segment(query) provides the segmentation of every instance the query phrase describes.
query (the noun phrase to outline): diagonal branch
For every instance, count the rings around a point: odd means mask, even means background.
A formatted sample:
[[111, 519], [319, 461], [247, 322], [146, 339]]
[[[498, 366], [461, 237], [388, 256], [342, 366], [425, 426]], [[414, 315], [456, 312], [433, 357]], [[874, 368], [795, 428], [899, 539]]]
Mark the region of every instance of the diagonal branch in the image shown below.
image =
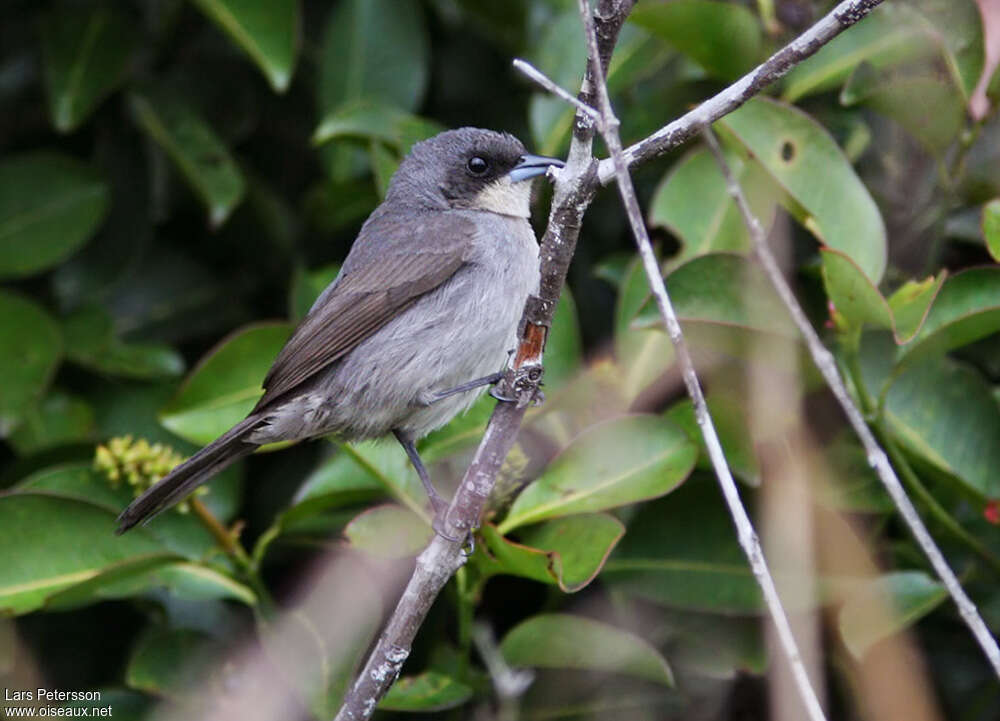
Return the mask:
[[[844, 0], [819, 21], [756, 68], [719, 93], [649, 136], [624, 150], [624, 155], [628, 168], [650, 160], [688, 141], [716, 120], [738, 108], [766, 87], [783, 76], [797, 64], [814, 54], [836, 36], [868, 15], [883, 0]], [[598, 172], [600, 183], [605, 186], [616, 176], [613, 159], [601, 160]], [[602, 57], [602, 67], [608, 66]]]
[[1000, 678], [1000, 649], [975, 607], [941, 553], [902, 486], [889, 460], [866, 423], [861, 412], [853, 402], [838, 371], [834, 357], [821, 341], [796, 299], [768, 245], [763, 226], [753, 214], [739, 184], [735, 179], [712, 131], [706, 128], [704, 136], [724, 175], [729, 193], [733, 198], [751, 237], [755, 254], [806, 341], [810, 354], [865, 448], [869, 463], [873, 467], [916, 540], [943, 582], [976, 640], [982, 648], [996, 675]]
[[818, 698], [811, 684], [789, 622], [764, 556], [759, 539], [740, 498], [738, 490], [726, 460], [677, 317], [665, 286], [649, 237], [624, 155], [619, 132], [619, 122], [613, 110], [603, 72], [594, 29], [590, 16], [587, 0], [578, 0], [587, 40], [589, 61], [593, 68], [592, 75], [598, 78], [596, 97], [601, 118], [599, 128], [611, 155], [618, 187], [652, 292], [676, 352], [682, 375], [715, 472], [736, 528], [739, 542], [746, 555], [774, 624], [783, 653], [790, 666], [799, 694], [812, 721], [825, 721], [825, 716]]

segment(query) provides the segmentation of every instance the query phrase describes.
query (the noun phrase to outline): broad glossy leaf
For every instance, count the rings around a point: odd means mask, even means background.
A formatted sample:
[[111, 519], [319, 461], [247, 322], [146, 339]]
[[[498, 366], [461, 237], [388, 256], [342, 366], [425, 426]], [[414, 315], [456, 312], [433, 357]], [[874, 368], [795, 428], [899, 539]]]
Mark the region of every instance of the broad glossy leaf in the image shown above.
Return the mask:
[[878, 641], [910, 626], [942, 603], [949, 596], [945, 587], [922, 571], [904, 571], [886, 574], [865, 584], [848, 597], [838, 616], [838, 627], [845, 645], [853, 656], [860, 659]]
[[916, 11], [905, 3], [885, 3], [876, 9], [866, 18], [852, 27], [850, 32], [842, 33], [829, 42], [814, 55], [793, 68], [784, 79], [782, 97], [786, 101], [793, 102], [807, 95], [834, 89], [840, 86], [860, 63], [865, 62], [878, 69], [899, 64], [935, 53], [936, 49], [930, 40], [927, 28]]
[[290, 84], [297, 55], [300, 15], [299, 0], [212, 0], [194, 0], [195, 4], [236, 42], [253, 60], [265, 75], [273, 89], [283, 93]]
[[941, 354], [992, 334], [1000, 330], [1000, 267], [981, 267], [963, 271], [947, 279], [937, 295], [922, 327], [914, 339], [899, 350], [899, 359], [908, 363], [931, 354]]
[[994, 260], [1000, 263], [1000, 198], [989, 201], [983, 207], [981, 221], [982, 234], [988, 251]]
[[[718, 122], [757, 159], [794, 201], [790, 209], [821, 242], [848, 255], [875, 284], [881, 280], [887, 261], [886, 232], [878, 207], [842, 152], [824, 128], [798, 109], [758, 97]], [[818, 177], [824, 178], [823, 184], [815, 182]]]
[[40, 151], [8, 157], [0, 163], [0, 278], [19, 277], [33, 274], [57, 264], [67, 258], [88, 240], [103, 220], [109, 204], [109, 191], [107, 185], [96, 171], [72, 157], [46, 151]]
[[345, 0], [334, 7], [329, 17], [324, 34], [319, 72], [318, 105], [321, 117], [326, 117], [345, 104], [363, 99], [383, 102], [407, 110], [415, 109], [423, 96], [428, 76], [429, 55], [427, 34], [420, 5], [416, 0]]
[[400, 158], [395, 151], [386, 144], [377, 140], [372, 140], [369, 144], [369, 156], [377, 192], [380, 198], [384, 198], [392, 178], [400, 164]]
[[351, 138], [382, 141], [402, 154], [408, 153], [413, 144], [430, 137], [444, 130], [443, 126], [434, 121], [413, 115], [387, 103], [363, 99], [340, 106], [324, 116], [313, 135], [312, 142], [318, 145], [337, 138]]
[[578, 515], [555, 519], [521, 529], [518, 533], [518, 542], [502, 537], [493, 525], [487, 524], [481, 531], [487, 547], [488, 554], [481, 563], [481, 571], [486, 574], [511, 574], [558, 586], [563, 591], [569, 593], [579, 591], [591, 582], [600, 570], [608, 555], [624, 533], [624, 526], [614, 517], [608, 514], [599, 513]]
[[849, 328], [859, 329], [865, 325], [871, 325], [879, 328], [893, 329], [892, 313], [887, 302], [877, 288], [856, 263], [847, 254], [828, 248], [821, 250], [823, 280], [829, 302], [833, 304], [834, 310], [847, 324]]
[[23, 455], [37, 452], [68, 443], [81, 442], [92, 438], [96, 430], [94, 412], [90, 405], [82, 398], [56, 390], [25, 412], [22, 421], [10, 436], [8, 440], [18, 453]]
[[528, 619], [511, 630], [501, 642], [500, 649], [507, 662], [512, 666], [575, 669], [619, 673], [670, 686], [674, 683], [670, 667], [658, 651], [641, 638], [619, 628], [585, 617], [566, 614], [542, 614]]
[[0, 609], [17, 614], [27, 613], [41, 607], [49, 596], [90, 579], [123, 562], [142, 556], [162, 553], [165, 549], [144, 529], [140, 528], [120, 538], [113, 534], [115, 515], [104, 508], [93, 504], [48, 493], [23, 491], [0, 494], [0, 525], [5, 530], [0, 536], [0, 554], [6, 561], [0, 565]]
[[639, 312], [652, 296], [642, 263], [638, 258], [634, 258], [625, 270], [616, 301], [614, 329], [615, 357], [621, 367], [622, 384], [622, 396], [629, 401], [638, 396], [640, 392], [663, 374], [673, 362], [674, 350], [669, 337], [659, 328], [635, 328], [633, 322]]
[[446, 426], [433, 432], [420, 441], [418, 445], [421, 456], [426, 463], [433, 463], [475, 447], [482, 437], [490, 417], [497, 402], [490, 396], [484, 393], [469, 410], [453, 419]]
[[134, 91], [130, 97], [130, 104], [140, 126], [167, 154], [183, 177], [207, 209], [212, 227], [221, 227], [244, 197], [247, 185], [242, 173], [223, 142], [205, 120], [181, 98], [167, 91], [152, 89], [144, 92]]
[[62, 339], [57, 324], [44, 310], [33, 302], [9, 292], [0, 290], [0, 344], [0, 374], [3, 378], [0, 388], [0, 437], [7, 437], [31, 406], [42, 397], [59, 363], [62, 347]]
[[47, 98], [51, 122], [58, 132], [67, 133], [79, 126], [124, 80], [137, 35], [127, 17], [106, 8], [97, 7], [85, 12], [61, 9], [51, 14], [41, 22], [41, 42]]
[[[727, 394], [710, 394], [707, 399], [710, 413], [727, 461], [733, 474], [749, 485], [757, 487], [760, 483], [760, 470], [745, 410], [739, 401]], [[693, 442], [699, 444], [700, 450], [697, 467], [703, 470], [711, 470], [712, 466], [706, 450], [704, 440], [696, 420], [692, 401], [685, 399], [668, 408], [664, 416], [685, 430]]]
[[564, 386], [578, 371], [582, 363], [583, 350], [576, 305], [569, 288], [565, 287], [562, 292], [554, 315], [551, 331], [546, 343], [544, 359], [544, 373], [543, 382], [546, 390], [550, 392]]
[[972, 94], [982, 72], [985, 58], [984, 43], [984, 34], [980, 11], [975, 0], [919, 0], [914, 4], [926, 21], [929, 36], [939, 48], [952, 75], [967, 101]]
[[243, 328], [220, 342], [194, 369], [175, 396], [161, 412], [161, 421], [167, 428], [183, 438], [200, 445], [209, 443], [244, 418], [250, 411], [263, 392], [261, 384], [268, 370], [291, 332], [291, 327], [286, 324], [259, 324]]
[[300, 267], [296, 268], [292, 281], [289, 299], [289, 315], [293, 320], [298, 321], [306, 315], [324, 289], [331, 284], [340, 271], [340, 264], [331, 264], [311, 270], [306, 270]]
[[404, 676], [395, 681], [384, 698], [378, 704], [378, 709], [390, 711], [431, 712], [441, 711], [461, 705], [473, 695], [473, 688], [446, 674], [432, 670], [413, 676]]
[[341, 451], [351, 457], [357, 465], [370, 475], [397, 500], [428, 523], [430, 522], [429, 503], [422, 485], [405, 452], [399, 444], [391, 441], [367, 441], [340, 445]]
[[[670, 259], [671, 264], [680, 264], [691, 258], [712, 252], [725, 251], [746, 252], [750, 247], [750, 239], [740, 213], [727, 190], [725, 181], [713, 156], [708, 150], [702, 148], [685, 155], [660, 182], [650, 204], [649, 223], [654, 226], [665, 227], [682, 242], [682, 250]], [[776, 192], [769, 177], [756, 162], [727, 151], [727, 161], [736, 179], [744, 190], [755, 216], [767, 227], [775, 212]]]
[[639, 4], [630, 15], [628, 20], [646, 29], [698, 63], [711, 75], [726, 80], [735, 79], [754, 66], [759, 58], [762, 44], [761, 29], [755, 15], [744, 6], [709, 0], [673, 0], [672, 2]]
[[[991, 394], [991, 386], [975, 371], [944, 356], [933, 356], [914, 363], [894, 379], [886, 397], [885, 412], [888, 423], [898, 442], [927, 463], [958, 480], [966, 490], [981, 499], [1000, 497], [1000, 475], [995, 471], [1000, 465], [1000, 407]], [[887, 351], [872, 339], [866, 338], [862, 348], [864, 378], [870, 392], [877, 393], [887, 379], [879, 358]]]
[[368, 509], [353, 519], [344, 530], [344, 534], [351, 546], [373, 556], [390, 559], [413, 557], [421, 551], [433, 537], [433, 532], [425, 518], [402, 506], [394, 504], [387, 504]]
[[72, 314], [64, 320], [63, 327], [68, 359], [88, 369], [114, 376], [150, 380], [175, 377], [184, 373], [185, 365], [183, 357], [169, 345], [154, 343], [126, 343], [115, 335], [112, 318], [102, 307], [91, 305]]
[[712, 477], [696, 475], [667, 498], [642, 505], [630, 522], [625, 536], [608, 561], [602, 573], [602, 581], [629, 594], [673, 608], [728, 614], [757, 614], [764, 610], [760, 592], [739, 544], [723, 498]]
[[519, 495], [498, 530], [505, 534], [514, 528], [547, 519], [607, 509], [662, 495], [671, 491], [688, 476], [697, 457], [697, 448], [683, 430], [667, 420], [653, 416], [629, 416], [596, 425], [576, 438], [571, 445], [552, 461], [542, 474]]
[[947, 270], [943, 270], [936, 276], [929, 276], [921, 281], [907, 281], [896, 290], [887, 300], [888, 304], [893, 316], [895, 340], [899, 343], [908, 343], [922, 327], [932, 305], [935, 301], [948, 275]]
[[142, 638], [134, 650], [125, 673], [125, 682], [129, 687], [157, 695], [178, 698], [194, 695], [201, 686], [212, 666], [212, 657], [223, 651], [207, 634], [190, 629], [157, 628]]

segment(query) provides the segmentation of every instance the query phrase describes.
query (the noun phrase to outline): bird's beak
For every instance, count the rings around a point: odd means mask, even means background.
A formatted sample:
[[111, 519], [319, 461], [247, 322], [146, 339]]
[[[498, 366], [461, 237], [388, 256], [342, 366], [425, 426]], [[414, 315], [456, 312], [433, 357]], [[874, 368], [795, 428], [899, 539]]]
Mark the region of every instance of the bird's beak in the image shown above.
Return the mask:
[[546, 173], [549, 167], [563, 168], [565, 163], [558, 159], [542, 156], [526, 154], [521, 156], [517, 164], [508, 174], [511, 182], [519, 182], [524, 180], [528, 180]]

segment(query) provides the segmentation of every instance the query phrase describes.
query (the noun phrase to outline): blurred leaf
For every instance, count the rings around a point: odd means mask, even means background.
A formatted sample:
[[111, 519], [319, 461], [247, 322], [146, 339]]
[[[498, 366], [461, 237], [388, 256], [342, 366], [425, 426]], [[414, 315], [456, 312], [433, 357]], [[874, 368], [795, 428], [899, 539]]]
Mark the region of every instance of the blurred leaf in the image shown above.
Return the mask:
[[448, 424], [424, 437], [417, 445], [424, 462], [430, 464], [452, 456], [477, 445], [481, 439], [496, 403], [490, 395], [484, 393], [468, 411], [453, 418]]
[[310, 270], [297, 267], [293, 276], [289, 300], [289, 314], [293, 321], [298, 321], [305, 317], [321, 293], [334, 281], [340, 270], [340, 264], [331, 264]]
[[[762, 165], [788, 193], [797, 206], [789, 209], [821, 242], [848, 255], [875, 284], [880, 281], [885, 270], [887, 253], [885, 228], [878, 208], [868, 191], [829, 134], [811, 118], [795, 108], [757, 97], [719, 121]], [[816, 177], [824, 177], [824, 184], [815, 183]]]
[[768, 657], [761, 620], [753, 617], [724, 617], [714, 614], [704, 614], [689, 612], [663, 610], [656, 614], [665, 627], [662, 631], [655, 629], [651, 635], [665, 633], [668, 637], [666, 644], [652, 642], [660, 648], [666, 647], [665, 653], [669, 656], [673, 667], [716, 679], [735, 680], [738, 676], [748, 673], [761, 676], [768, 668]]
[[637, 256], [633, 256], [621, 282], [615, 308], [614, 333], [615, 357], [621, 366], [622, 392], [625, 400], [629, 402], [665, 372], [673, 362], [674, 352], [672, 343], [667, 335], [659, 328], [640, 329], [633, 326], [633, 321], [640, 310], [650, 300], [651, 293], [642, 262]]
[[940, 48], [949, 69], [967, 101], [978, 82], [983, 68], [985, 56], [983, 27], [979, 9], [975, 0], [917, 0], [915, 6], [926, 19], [930, 36]]
[[272, 323], [247, 326], [224, 339], [203, 358], [184, 382], [177, 394], [161, 412], [161, 421], [165, 427], [182, 437], [200, 445], [207, 444], [245, 418], [263, 393], [261, 384], [268, 370], [291, 332], [290, 325]]
[[[727, 394], [710, 392], [707, 398], [709, 410], [727, 461], [733, 474], [748, 485], [760, 486], [760, 469], [754, 448], [753, 439], [749, 430], [747, 416], [740, 401]], [[699, 445], [700, 450], [697, 467], [703, 470], [712, 470], [711, 460], [708, 456], [703, 437], [696, 420], [693, 405], [689, 398], [676, 403], [665, 411], [665, 417], [685, 430], [693, 442]]]
[[384, 198], [393, 175], [399, 167], [400, 159], [388, 146], [374, 139], [369, 146], [369, 153], [377, 191], [380, 197]]
[[381, 141], [396, 149], [401, 154], [407, 153], [413, 144], [437, 134], [445, 129], [439, 123], [413, 115], [388, 104], [365, 99], [340, 106], [323, 117], [312, 138], [312, 142], [317, 145], [339, 138], [356, 138]]
[[899, 360], [909, 363], [929, 355], [944, 353], [1000, 331], [1000, 267], [983, 267], [970, 269], [956, 274], [945, 281], [928, 312], [926, 320], [914, 339], [899, 349]]
[[47, 151], [41, 151], [6, 157], [0, 164], [0, 278], [19, 277], [33, 274], [57, 264], [68, 257], [88, 240], [103, 220], [109, 203], [108, 186], [93, 169], [73, 158]]
[[584, 617], [565, 614], [545, 614], [532, 617], [516, 626], [505, 636], [500, 645], [501, 653], [511, 666], [551, 668], [566, 668], [619, 673], [670, 686], [674, 684], [673, 676], [665, 659], [643, 639], [619, 628]]
[[859, 329], [866, 324], [881, 328], [893, 329], [893, 319], [888, 303], [862, 269], [846, 254], [829, 248], [821, 248], [823, 282], [829, 299], [833, 305], [836, 313], [844, 319], [851, 328]]
[[896, 290], [887, 300], [892, 314], [895, 327], [894, 333], [897, 343], [908, 343], [921, 328], [947, 277], [947, 270], [943, 270], [936, 276], [929, 276], [922, 281], [907, 281]]
[[245, 195], [246, 185], [243, 174], [220, 138], [202, 117], [182, 99], [166, 91], [153, 89], [142, 92], [136, 91], [130, 95], [130, 105], [140, 126], [169, 156], [186, 181], [208, 210], [210, 224], [217, 228], [225, 222]]
[[557, 390], [565, 385], [581, 368], [583, 352], [576, 305], [569, 288], [564, 286], [553, 318], [551, 331], [546, 342], [544, 361], [544, 374], [543, 383], [547, 391]]
[[622, 287], [626, 274], [634, 264], [636, 256], [634, 252], [624, 251], [619, 251], [601, 260], [594, 265], [592, 271], [594, 275], [618, 290]]
[[[678, 265], [694, 257], [717, 251], [747, 252], [751, 243], [744, 223], [737, 207], [728, 192], [724, 178], [712, 154], [704, 148], [699, 148], [683, 157], [661, 181], [650, 203], [649, 224], [666, 228], [682, 242], [682, 249], [670, 259], [671, 265]], [[758, 163], [727, 151], [726, 158], [735, 178], [743, 189], [754, 215], [767, 227], [775, 214], [776, 192], [770, 179]]]
[[0, 494], [0, 525], [5, 530], [0, 536], [0, 556], [7, 560], [0, 566], [0, 611], [23, 614], [41, 607], [49, 596], [76, 584], [86, 581], [125, 561], [163, 552], [163, 548], [142, 528], [119, 538], [114, 535], [114, 514], [93, 504], [48, 493], [23, 491]]
[[422, 485], [405, 452], [399, 444], [394, 442], [367, 441], [349, 444], [339, 444], [342, 452], [352, 457], [356, 464], [378, 481], [394, 498], [430, 524], [430, 516], [427, 510], [429, 503]]
[[838, 616], [838, 627], [844, 643], [854, 657], [860, 659], [878, 641], [910, 626], [942, 603], [948, 596], [946, 588], [923, 571], [903, 571], [886, 574], [869, 582], [848, 597]]
[[608, 555], [624, 533], [624, 525], [610, 514], [597, 513], [566, 516], [519, 530], [519, 542], [505, 538], [490, 524], [485, 525], [481, 530], [489, 554], [481, 564], [481, 571], [486, 574], [511, 574], [558, 586], [564, 592], [573, 593], [587, 586], [599, 572]]
[[817, 501], [837, 510], [852, 513], [892, 513], [896, 507], [869, 463], [865, 452], [856, 439], [846, 434], [841, 434], [828, 443], [824, 453], [828, 473], [820, 473], [821, 483], [816, 492]]
[[23, 455], [34, 453], [67, 443], [78, 442], [90, 439], [96, 430], [94, 414], [89, 404], [81, 398], [56, 390], [44, 398], [40, 403], [26, 411], [21, 423], [10, 436], [8, 440], [18, 453]]
[[789, 72], [783, 83], [782, 100], [794, 102], [805, 96], [838, 88], [861, 62], [869, 63], [875, 69], [889, 67], [933, 54], [936, 48], [928, 41], [928, 30], [915, 10], [905, 3], [886, 3], [875, 9], [867, 18], [852, 27], [850, 32], [839, 34], [812, 56], [800, 63]]
[[85, 12], [78, 10], [58, 10], [46, 17], [41, 24], [41, 43], [45, 74], [45, 83], [51, 122], [58, 132], [66, 133], [76, 129], [125, 79], [127, 67], [135, 44], [136, 35], [128, 18], [106, 8], [98, 7]]
[[353, 519], [344, 530], [344, 534], [351, 546], [372, 556], [391, 559], [412, 557], [419, 553], [433, 537], [433, 531], [424, 518], [405, 507], [393, 504], [387, 504], [368, 509]]
[[192, 697], [212, 674], [213, 658], [220, 650], [210, 637], [196, 630], [157, 628], [146, 635], [135, 648], [125, 671], [125, 682], [129, 687], [159, 696], [176, 697]]
[[380, 101], [410, 111], [419, 105], [427, 82], [429, 60], [428, 39], [420, 4], [414, 0], [346, 0], [336, 5], [330, 14], [324, 33], [319, 72], [318, 105], [321, 118], [325, 118], [350, 102], [361, 100]]
[[311, 224], [321, 232], [332, 233], [352, 224], [359, 223], [376, 207], [380, 200], [372, 183], [368, 179], [360, 180], [354, 179], [340, 182], [328, 181], [320, 183], [310, 188], [304, 199], [304, 212]]
[[274, 90], [284, 92], [290, 84], [294, 68], [299, 39], [300, 8], [298, 0], [270, 0], [264, 3], [257, 0], [194, 0], [196, 5], [237, 43], [253, 60], [263, 72]]
[[630, 15], [628, 20], [646, 29], [695, 61], [710, 74], [725, 80], [735, 79], [753, 67], [759, 59], [762, 43], [760, 26], [754, 13], [741, 5], [705, 0], [675, 0], [665, 3], [639, 4]]
[[671, 491], [688, 476], [697, 457], [697, 450], [684, 431], [669, 421], [653, 416], [629, 416], [599, 424], [584, 432], [550, 463], [543, 473], [519, 495], [498, 530], [503, 535], [515, 528], [546, 519], [607, 509], [662, 495]]
[[1000, 197], [985, 204], [982, 210], [981, 222], [982, 234], [988, 251], [994, 260], [1000, 263]]
[[0, 437], [8, 436], [31, 406], [44, 394], [59, 363], [63, 340], [56, 323], [40, 306], [15, 294], [0, 289], [0, 348], [0, 375], [4, 379], [0, 386]]
[[733, 526], [718, 488], [711, 477], [695, 476], [666, 498], [642, 505], [629, 523], [626, 535], [618, 545], [602, 572], [602, 581], [629, 594], [670, 607], [725, 614], [757, 614], [765, 610], [759, 589], [738, 543]]
[[435, 671], [427, 671], [414, 676], [403, 676], [393, 683], [388, 692], [378, 705], [378, 709], [389, 711], [400, 711], [423, 712], [441, 711], [461, 705], [473, 696], [473, 688], [448, 675]]
[[64, 320], [63, 328], [68, 359], [88, 369], [114, 376], [139, 379], [154, 379], [175, 377], [183, 374], [185, 367], [183, 356], [166, 344], [142, 343], [126, 343], [114, 335], [112, 318], [99, 306], [91, 305], [74, 313]]
[[[1000, 407], [990, 393], [991, 387], [977, 372], [944, 356], [933, 356], [915, 363], [892, 379], [885, 401], [885, 416], [896, 440], [921, 459], [959, 481], [966, 490], [981, 500], [1000, 497], [1000, 477], [995, 470], [1000, 467]], [[878, 358], [886, 350], [867, 337], [862, 346], [862, 367], [867, 388], [878, 390], [888, 380]]]

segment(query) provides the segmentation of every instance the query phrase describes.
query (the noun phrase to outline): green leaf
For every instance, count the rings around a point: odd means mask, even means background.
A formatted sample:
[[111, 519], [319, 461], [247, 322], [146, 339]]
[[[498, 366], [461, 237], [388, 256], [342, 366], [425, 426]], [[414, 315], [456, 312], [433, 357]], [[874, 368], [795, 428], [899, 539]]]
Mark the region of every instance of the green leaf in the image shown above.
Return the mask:
[[859, 329], [867, 324], [880, 328], [891, 329], [893, 325], [892, 314], [888, 304], [879, 291], [858, 265], [847, 254], [828, 248], [822, 248], [822, 276], [829, 301], [833, 304], [835, 311], [852, 329]]
[[443, 126], [434, 121], [416, 116], [385, 103], [364, 99], [343, 105], [324, 115], [312, 138], [314, 144], [319, 145], [337, 138], [351, 138], [380, 141], [389, 145], [402, 155], [408, 153], [413, 144], [433, 136], [444, 130]]
[[459, 706], [473, 696], [473, 688], [448, 675], [432, 670], [413, 676], [403, 676], [396, 681], [378, 704], [378, 709], [390, 711], [426, 712], [441, 711]]
[[161, 412], [160, 418], [163, 425], [176, 434], [196, 444], [205, 445], [245, 418], [263, 393], [261, 384], [268, 370], [292, 331], [288, 324], [271, 323], [246, 326], [224, 339], [202, 359], [186, 380], [176, 395]]
[[270, 0], [264, 3], [257, 0], [194, 0], [195, 4], [222, 29], [248, 54], [261, 70], [275, 91], [284, 92], [290, 84], [296, 60], [300, 19], [299, 0]]
[[428, 508], [429, 503], [422, 485], [405, 452], [398, 443], [384, 443], [380, 441], [367, 441], [349, 444], [339, 444], [342, 452], [350, 456], [358, 466], [371, 476], [396, 499], [410, 510], [430, 523]]
[[385, 144], [376, 140], [372, 140], [369, 145], [369, 155], [377, 191], [380, 198], [384, 198], [392, 178], [400, 163], [400, 158], [392, 149]]
[[552, 328], [546, 343], [544, 358], [544, 373], [543, 382], [547, 391], [557, 390], [565, 385], [579, 370], [582, 364], [583, 351], [576, 305], [569, 288], [564, 286], [553, 319]]
[[658, 651], [641, 638], [619, 628], [584, 617], [565, 614], [543, 614], [529, 618], [511, 630], [501, 642], [500, 649], [507, 662], [512, 666], [575, 669], [610, 672], [627, 675], [673, 687], [673, 676], [667, 662]]
[[864, 62], [879, 70], [936, 53], [934, 46], [929, 40], [928, 31], [917, 12], [907, 4], [885, 3], [876, 9], [866, 18], [852, 27], [850, 32], [842, 33], [825, 45], [813, 56], [803, 61], [790, 71], [784, 80], [782, 98], [788, 102], [794, 102], [808, 95], [837, 88], [846, 80], [858, 65]]
[[211, 638], [202, 632], [189, 629], [177, 629], [157, 628], [142, 638], [134, 650], [125, 673], [125, 682], [129, 687], [159, 696], [179, 698], [190, 697], [196, 693], [211, 670], [214, 658], [222, 651]]
[[735, 531], [719, 489], [711, 477], [696, 475], [668, 497], [641, 506], [628, 525], [627, 533], [606, 564], [601, 576], [603, 582], [632, 595], [670, 607], [706, 612], [744, 615], [762, 613], [764, 608], [759, 589], [736, 538]]
[[[649, 222], [652, 226], [666, 228], [682, 242], [682, 249], [670, 259], [672, 265], [678, 265], [694, 257], [717, 251], [746, 252], [750, 247], [751, 241], [738, 209], [728, 192], [724, 178], [712, 154], [704, 148], [699, 148], [683, 157], [661, 181], [650, 203]], [[735, 178], [743, 188], [755, 216], [767, 226], [775, 213], [776, 193], [770, 178], [757, 163], [727, 151], [726, 158]]]
[[697, 457], [697, 450], [684, 431], [669, 421], [653, 416], [629, 416], [596, 425], [577, 437], [545, 470], [540, 477], [521, 492], [498, 529], [502, 535], [517, 527], [547, 519], [607, 509], [662, 495], [671, 491], [688, 476]]
[[990, 201], [983, 206], [981, 220], [981, 224], [982, 234], [988, 251], [994, 260], [1000, 263], [1000, 197]]
[[141, 128], [166, 152], [188, 184], [208, 210], [211, 225], [217, 228], [225, 222], [244, 197], [247, 185], [242, 173], [223, 142], [205, 120], [179, 97], [163, 90], [149, 90], [143, 92], [135, 91], [130, 96], [130, 105]]
[[[760, 486], [760, 469], [754, 448], [753, 438], [749, 430], [749, 420], [740, 401], [729, 394], [710, 392], [707, 398], [710, 413], [726, 458], [732, 473], [750, 486]], [[685, 430], [691, 440], [699, 445], [700, 450], [697, 467], [703, 470], [712, 470], [712, 465], [705, 446], [705, 442], [696, 420], [692, 401], [684, 399], [669, 407], [663, 416]]]
[[59, 263], [71, 255], [89, 239], [105, 217], [109, 202], [109, 187], [94, 170], [74, 158], [46, 151], [11, 156], [0, 162], [0, 278], [20, 277], [34, 274]]
[[393, 504], [387, 504], [368, 509], [353, 519], [344, 530], [344, 534], [351, 546], [368, 554], [379, 558], [394, 559], [411, 557], [417, 555], [433, 537], [433, 532], [425, 518], [402, 506]]
[[23, 491], [0, 494], [0, 525], [5, 530], [0, 536], [0, 556], [7, 560], [0, 566], [0, 611], [21, 614], [38, 609], [53, 594], [93, 578], [119, 564], [143, 556], [162, 553], [164, 549], [144, 528], [118, 538], [113, 534], [115, 514], [97, 505], [48, 493]]
[[904, 571], [886, 574], [863, 585], [848, 597], [838, 615], [838, 627], [845, 645], [854, 657], [860, 659], [878, 641], [910, 626], [942, 603], [948, 596], [946, 588], [927, 574], [919, 571]]
[[609, 554], [624, 533], [624, 525], [610, 514], [598, 513], [567, 516], [524, 528], [518, 532], [519, 542], [504, 538], [491, 523], [480, 529], [489, 553], [477, 558], [484, 574], [508, 574], [528, 578], [559, 587], [564, 592], [573, 593], [587, 586], [599, 572]]
[[972, 94], [979, 80], [985, 62], [984, 31], [978, 4], [973, 0], [919, 0], [914, 4], [925, 19], [928, 34], [940, 51], [956, 83], [967, 101]]
[[61, 10], [48, 15], [41, 23], [41, 42], [45, 82], [50, 119], [57, 131], [67, 133], [77, 128], [124, 80], [137, 35], [133, 31], [134, 24], [126, 17], [105, 8], [94, 8], [86, 12]]
[[911, 362], [929, 355], [942, 354], [1000, 331], [1000, 267], [984, 267], [970, 269], [956, 274], [945, 281], [928, 312], [924, 324], [913, 340], [900, 348], [898, 356], [900, 361]]
[[325, 118], [346, 104], [363, 99], [382, 102], [410, 111], [419, 105], [427, 83], [429, 60], [428, 38], [419, 2], [415, 0], [346, 0], [337, 4], [331, 13], [324, 33], [319, 72], [318, 105], [321, 117]]
[[902, 285], [887, 299], [893, 318], [895, 339], [897, 343], [908, 343], [922, 327], [947, 277], [947, 270], [943, 270], [936, 276], [929, 276], [922, 281], [907, 281]]
[[64, 320], [63, 330], [66, 341], [67, 355], [70, 360], [88, 369], [114, 376], [151, 380], [174, 377], [183, 374], [185, 365], [183, 357], [169, 345], [154, 343], [125, 343], [114, 334], [112, 317], [100, 306], [90, 305], [76, 312]]
[[635, 328], [632, 321], [650, 298], [651, 293], [643, 265], [638, 257], [634, 257], [625, 272], [616, 301], [614, 329], [615, 356], [621, 367], [622, 385], [622, 395], [626, 401], [630, 401], [664, 373], [673, 362], [674, 350], [669, 337], [659, 328]]
[[[885, 399], [885, 417], [894, 436], [907, 450], [935, 468], [958, 480], [965, 489], [980, 500], [1000, 497], [1000, 477], [996, 470], [1000, 465], [1000, 407], [991, 394], [991, 387], [977, 372], [944, 356], [933, 356], [910, 365], [892, 381]], [[871, 339], [862, 344], [862, 368], [868, 389], [880, 389], [887, 380], [885, 368], [880, 368], [879, 356], [887, 352]]]
[[495, 400], [485, 393], [463, 414], [457, 416], [444, 427], [432, 432], [417, 444], [422, 458], [428, 464], [460, 454], [464, 450], [478, 446], [496, 404]]
[[701, 65], [709, 74], [724, 80], [732, 80], [742, 75], [756, 64], [760, 56], [762, 43], [760, 26], [755, 15], [748, 9], [740, 5], [704, 0], [675, 0], [665, 3], [639, 4], [631, 14], [628, 21], [646, 29]]
[[44, 394], [59, 363], [63, 340], [56, 323], [43, 309], [32, 302], [12, 293], [0, 290], [0, 345], [0, 375], [4, 379], [0, 386], [0, 437], [7, 437], [32, 406]]
[[659, 647], [667, 646], [673, 667], [713, 679], [734, 680], [739, 676], [748, 673], [760, 676], [767, 670], [768, 657], [761, 621], [753, 617], [723, 617], [716, 614], [705, 614], [663, 609], [656, 615], [666, 628], [660, 631], [669, 637], [666, 645], [646, 636]]
[[[795, 203], [788, 209], [825, 245], [845, 253], [859, 266], [873, 283], [880, 282], [886, 266], [887, 253], [885, 228], [878, 207], [842, 152], [827, 131], [808, 116], [795, 108], [757, 97], [718, 122], [757, 159]], [[822, 184], [816, 182], [817, 176], [825, 179]]]
[[303, 319], [324, 289], [332, 283], [339, 273], [340, 269], [340, 264], [332, 264], [311, 270], [306, 270], [297, 266], [293, 276], [289, 299], [289, 316], [296, 321]]
[[26, 411], [22, 421], [8, 439], [18, 453], [24, 455], [34, 453], [61, 445], [91, 439], [96, 429], [94, 413], [90, 405], [81, 398], [56, 390], [44, 398], [40, 403]]

